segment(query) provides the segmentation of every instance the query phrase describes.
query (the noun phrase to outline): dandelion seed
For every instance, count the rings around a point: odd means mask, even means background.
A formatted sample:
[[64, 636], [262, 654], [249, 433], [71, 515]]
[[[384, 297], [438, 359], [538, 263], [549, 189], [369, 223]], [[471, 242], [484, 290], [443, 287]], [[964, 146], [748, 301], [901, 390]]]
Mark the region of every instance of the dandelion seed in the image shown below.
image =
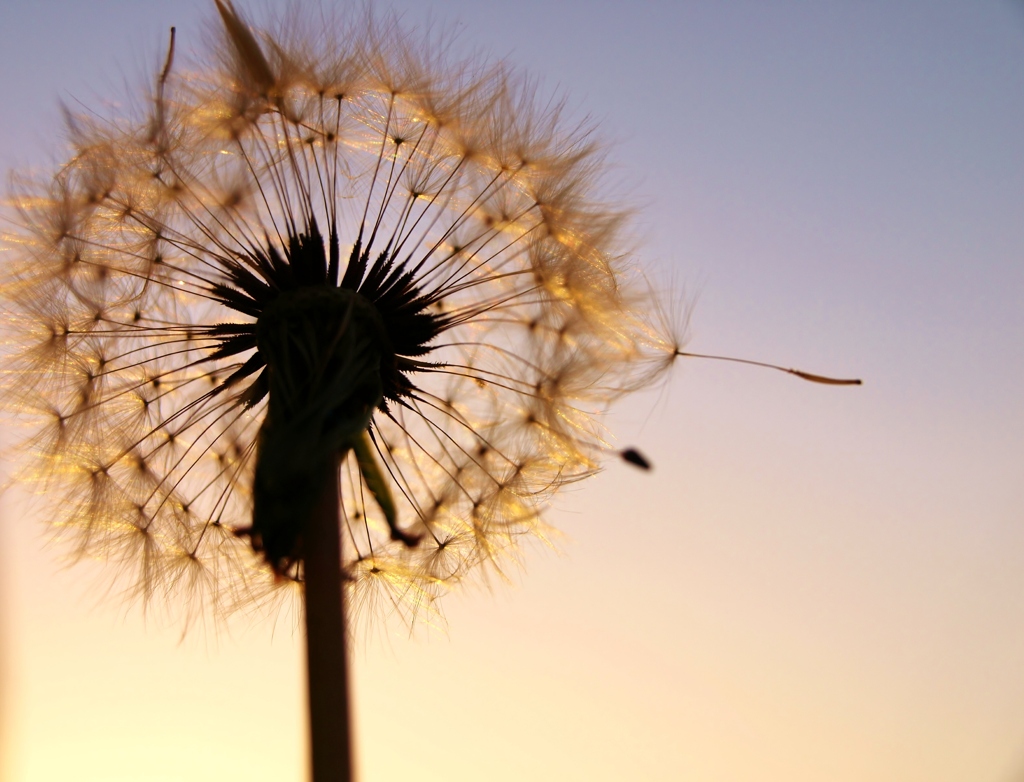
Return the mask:
[[620, 455], [623, 460], [643, 470], [650, 470], [652, 465], [646, 457], [634, 448], [627, 448], [620, 452]]

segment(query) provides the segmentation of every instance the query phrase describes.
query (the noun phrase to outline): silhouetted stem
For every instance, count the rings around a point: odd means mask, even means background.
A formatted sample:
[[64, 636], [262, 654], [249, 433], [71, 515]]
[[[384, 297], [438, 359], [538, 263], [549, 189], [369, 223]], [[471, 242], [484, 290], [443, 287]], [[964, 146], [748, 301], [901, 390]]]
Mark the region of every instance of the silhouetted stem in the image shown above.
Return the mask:
[[352, 782], [352, 767], [348, 672], [339, 522], [339, 472], [336, 460], [331, 466], [322, 494], [307, 525], [304, 546], [305, 609], [307, 646], [308, 694], [313, 782]]

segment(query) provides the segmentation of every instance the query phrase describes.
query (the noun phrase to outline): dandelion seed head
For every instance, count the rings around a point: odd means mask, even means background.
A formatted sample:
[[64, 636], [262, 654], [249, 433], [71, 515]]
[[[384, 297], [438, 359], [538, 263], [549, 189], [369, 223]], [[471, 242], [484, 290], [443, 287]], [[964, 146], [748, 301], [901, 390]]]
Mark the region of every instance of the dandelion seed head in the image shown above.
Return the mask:
[[9, 237], [3, 289], [15, 353], [8, 366], [6, 396], [28, 425], [24, 446], [36, 460], [27, 474], [50, 500], [55, 525], [85, 555], [106, 558], [131, 577], [137, 597], [187, 597], [191, 615], [276, 600], [303, 577], [302, 509], [316, 501], [325, 470], [339, 468], [344, 566], [356, 605], [412, 617], [476, 569], [500, 570], [524, 537], [544, 537], [543, 511], [561, 487], [594, 474], [612, 449], [600, 421], [611, 402], [651, 381], [670, 364], [674, 343], [648, 314], [650, 292], [634, 279], [620, 241], [624, 215], [601, 200], [602, 156], [588, 125], [570, 122], [563, 102], [537, 102], [537, 84], [504, 65], [450, 61], [391, 21], [353, 20], [313, 31], [299, 21], [256, 27], [227, 0], [218, 0], [208, 51], [190, 62], [172, 50], [135, 115], [71, 120], [72, 156], [49, 180], [15, 179], [18, 228]]

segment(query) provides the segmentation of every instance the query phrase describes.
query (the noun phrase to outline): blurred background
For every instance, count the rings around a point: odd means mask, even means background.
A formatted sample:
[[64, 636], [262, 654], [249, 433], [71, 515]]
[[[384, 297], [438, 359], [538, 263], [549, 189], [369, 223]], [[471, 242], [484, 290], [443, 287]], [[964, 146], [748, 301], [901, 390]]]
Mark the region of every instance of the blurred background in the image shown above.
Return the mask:
[[[548, 92], [566, 93], [577, 116], [591, 115], [609, 142], [614, 199], [638, 209], [632, 235], [639, 263], [692, 307], [689, 349], [773, 361], [814, 372], [865, 378], [863, 388], [822, 388], [773, 372], [707, 361], [681, 361], [667, 386], [628, 400], [608, 421], [620, 444], [639, 446], [656, 465], [649, 475], [619, 464], [562, 496], [547, 518], [564, 533], [556, 553], [536, 546], [512, 581], [462, 591], [445, 599], [445, 626], [409, 631], [396, 622], [362, 635], [355, 655], [357, 740], [362, 781], [667, 780], [746, 782], [1009, 782], [1024, 779], [1024, 266], [1024, 4], [1012, 0], [708, 1], [590, 2], [563, 0], [398, 0], [374, 6], [401, 13], [407, 25], [458, 31], [453, 48], [526, 66]], [[302, 781], [306, 765], [301, 632], [293, 615], [188, 633], [103, 594], [110, 572], [90, 562], [70, 569], [14, 487], [0, 503], [0, 774], [6, 782], [182, 780]], [[179, 52], [197, 47], [213, 3], [197, 0], [4, 0], [0, 20], [0, 167], [48, 171], [64, 157], [59, 104], [112, 111], [160, 68], [170, 25], [177, 25]], [[254, 14], [287, 12], [285, 0], [248, 5]]]

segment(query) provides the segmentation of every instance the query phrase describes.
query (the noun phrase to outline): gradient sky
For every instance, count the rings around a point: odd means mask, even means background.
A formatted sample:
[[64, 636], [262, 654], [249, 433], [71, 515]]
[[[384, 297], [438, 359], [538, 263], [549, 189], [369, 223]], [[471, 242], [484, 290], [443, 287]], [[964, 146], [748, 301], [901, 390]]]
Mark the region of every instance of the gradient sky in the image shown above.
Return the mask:
[[[409, 0], [392, 4], [412, 27], [427, 21], [459, 32], [455, 47], [518, 63], [600, 123], [623, 203], [636, 206], [636, 255], [655, 279], [671, 282], [693, 306], [690, 350], [744, 356], [867, 381], [859, 390], [813, 386], [776, 373], [711, 362], [682, 363], [665, 389], [626, 402], [609, 421], [621, 443], [639, 445], [657, 465], [650, 476], [621, 465], [561, 496], [548, 519], [566, 533], [558, 554], [535, 547], [513, 584], [466, 590], [445, 600], [447, 629], [380, 626], [362, 637], [355, 656], [357, 735], [361, 781], [684, 780], [691, 782], [1011, 782], [1024, 780], [1024, 444], [1024, 3], [1007, 0], [872, 0], [609, 2]], [[0, 691], [7, 734], [0, 751], [6, 782], [181, 780], [303, 781], [305, 762], [301, 635], [292, 616], [187, 635], [101, 594], [107, 571], [91, 564], [63, 570], [60, 549], [44, 547], [45, 527], [11, 490], [0, 505]], [[0, 167], [48, 169], [62, 158], [59, 101], [107, 107], [156, 70], [172, 23], [182, 48], [197, 46], [207, 2], [5, 0], [0, 8]]]

